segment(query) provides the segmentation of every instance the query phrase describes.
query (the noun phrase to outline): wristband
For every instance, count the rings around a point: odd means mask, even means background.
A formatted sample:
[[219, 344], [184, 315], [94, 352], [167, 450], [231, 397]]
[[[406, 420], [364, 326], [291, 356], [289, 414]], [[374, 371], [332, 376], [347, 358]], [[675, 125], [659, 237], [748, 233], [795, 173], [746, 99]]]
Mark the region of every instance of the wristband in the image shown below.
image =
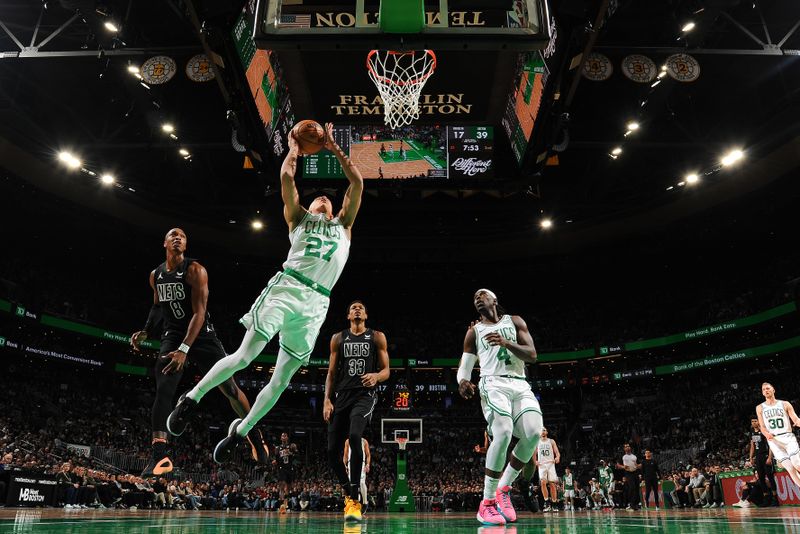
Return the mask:
[[183, 343], [179, 346], [178, 351], [185, 353], [183, 354], [188, 354], [189, 349], [190, 351], [190, 346], [185, 343]]

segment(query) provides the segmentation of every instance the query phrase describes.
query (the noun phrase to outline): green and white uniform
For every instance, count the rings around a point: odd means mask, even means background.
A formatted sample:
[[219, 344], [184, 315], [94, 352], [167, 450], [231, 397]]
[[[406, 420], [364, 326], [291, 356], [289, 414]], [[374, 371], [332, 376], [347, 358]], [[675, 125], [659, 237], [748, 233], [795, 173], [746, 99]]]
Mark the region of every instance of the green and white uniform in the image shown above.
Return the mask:
[[784, 461], [800, 453], [800, 448], [792, 429], [792, 423], [785, 408], [784, 401], [776, 400], [774, 404], [770, 405], [765, 402], [761, 404], [762, 412], [762, 418], [767, 431], [774, 435], [774, 439], [767, 441], [775, 459], [779, 464]]
[[331, 290], [341, 275], [349, 255], [350, 241], [342, 224], [338, 217], [329, 221], [325, 215], [306, 212], [300, 222], [289, 234], [291, 246], [282, 271], [276, 274], [240, 321], [248, 329], [252, 328], [269, 340], [280, 331], [279, 344], [289, 355], [307, 363], [328, 310]]
[[555, 483], [558, 479], [555, 466], [555, 452], [553, 448], [553, 441], [549, 438], [541, 438], [537, 445], [537, 458], [539, 465], [539, 473], [540, 481], [552, 482]]
[[564, 497], [574, 498], [574, 490], [573, 475], [565, 473], [562, 478], [564, 487]]
[[512, 417], [514, 424], [514, 435], [519, 438], [524, 437], [524, 433], [517, 423], [525, 412], [532, 411], [542, 413], [539, 403], [532, 391], [525, 374], [525, 363], [509, 350], [503, 347], [490, 345], [485, 338], [490, 333], [497, 333], [511, 342], [517, 343], [517, 330], [510, 315], [503, 315], [497, 323], [491, 324], [480, 322], [473, 327], [475, 332], [477, 352], [480, 368], [479, 390], [483, 412], [489, 428], [491, 429], [493, 417], [499, 416]]
[[610, 466], [599, 467], [599, 484], [606, 496], [613, 482], [614, 477], [613, 470]]

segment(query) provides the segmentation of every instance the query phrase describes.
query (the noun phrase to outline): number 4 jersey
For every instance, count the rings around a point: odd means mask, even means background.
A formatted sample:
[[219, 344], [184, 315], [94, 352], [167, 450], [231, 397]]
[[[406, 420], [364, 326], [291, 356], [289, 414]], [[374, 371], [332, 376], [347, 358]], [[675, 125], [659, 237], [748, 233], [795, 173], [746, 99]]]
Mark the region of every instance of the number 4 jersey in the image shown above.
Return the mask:
[[511, 315], [504, 315], [496, 324], [477, 323], [474, 327], [476, 338], [476, 344], [479, 361], [481, 377], [494, 376], [501, 376], [519, 378], [525, 378], [525, 363], [506, 348], [490, 345], [485, 338], [489, 333], [497, 333], [504, 338], [515, 343], [517, 342], [517, 331]]
[[[163, 331], [165, 336], [170, 333], [177, 333], [181, 336], [185, 335], [193, 314], [192, 301], [192, 289], [186, 279], [188, 275], [188, 268], [196, 260], [186, 257], [183, 262], [172, 271], [167, 270], [166, 262], [159, 265], [154, 272], [154, 283], [164, 322]], [[206, 310], [206, 316], [199, 335], [202, 336], [213, 335], [214, 330], [210, 322], [210, 314]]]
[[361, 335], [355, 335], [348, 329], [341, 332], [335, 390], [340, 391], [365, 388], [361, 382], [361, 376], [367, 373], [377, 372], [377, 353], [374, 341], [374, 333], [373, 329], [366, 329]]

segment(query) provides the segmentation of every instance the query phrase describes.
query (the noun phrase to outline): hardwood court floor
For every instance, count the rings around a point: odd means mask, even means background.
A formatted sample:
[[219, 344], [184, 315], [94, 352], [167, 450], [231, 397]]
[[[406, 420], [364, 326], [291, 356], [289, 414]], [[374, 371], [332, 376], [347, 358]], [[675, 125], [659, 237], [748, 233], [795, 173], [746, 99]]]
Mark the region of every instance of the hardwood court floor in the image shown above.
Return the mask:
[[186, 534], [256, 532], [261, 533], [304, 533], [308, 534], [340, 532], [344, 534], [374, 533], [387, 534], [435, 533], [458, 534], [520, 534], [530, 532], [554, 534], [611, 533], [621, 534], [666, 533], [800, 533], [800, 508], [776, 508], [739, 510], [730, 508], [709, 510], [618, 512], [561, 512], [549, 514], [521, 513], [517, 523], [504, 527], [482, 527], [471, 513], [436, 513], [406, 514], [369, 513], [362, 524], [344, 524], [339, 514], [317, 513], [293, 513], [289, 514], [211, 511], [151, 511], [30, 509], [0, 508], [0, 532], [19, 534], [29, 533], [136, 534], [164, 532]]

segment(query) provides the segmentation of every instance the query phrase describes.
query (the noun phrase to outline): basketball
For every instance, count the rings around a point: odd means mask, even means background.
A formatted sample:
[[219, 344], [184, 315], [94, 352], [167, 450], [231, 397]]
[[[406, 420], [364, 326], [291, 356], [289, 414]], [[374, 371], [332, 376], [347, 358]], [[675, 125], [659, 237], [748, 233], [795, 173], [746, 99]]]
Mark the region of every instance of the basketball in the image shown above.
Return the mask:
[[302, 120], [295, 125], [292, 129], [292, 134], [298, 142], [300, 154], [304, 155], [315, 154], [319, 152], [324, 146], [325, 142], [325, 131], [320, 124], [312, 120]]

